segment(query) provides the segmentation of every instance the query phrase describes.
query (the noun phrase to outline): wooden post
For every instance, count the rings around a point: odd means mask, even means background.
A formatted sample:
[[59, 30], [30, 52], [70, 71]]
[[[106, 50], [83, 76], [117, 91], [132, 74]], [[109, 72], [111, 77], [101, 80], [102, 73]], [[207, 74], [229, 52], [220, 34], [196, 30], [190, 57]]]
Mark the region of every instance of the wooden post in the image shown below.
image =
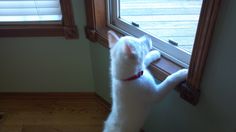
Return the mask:
[[4, 113], [5, 112], [0, 112], [0, 121], [3, 119]]

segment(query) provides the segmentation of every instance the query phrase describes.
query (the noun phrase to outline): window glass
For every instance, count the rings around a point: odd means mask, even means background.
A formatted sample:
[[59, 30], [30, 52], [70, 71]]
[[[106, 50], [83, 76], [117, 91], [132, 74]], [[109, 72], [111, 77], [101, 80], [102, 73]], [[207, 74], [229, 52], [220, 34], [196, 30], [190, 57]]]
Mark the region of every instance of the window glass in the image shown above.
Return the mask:
[[155, 36], [159, 39], [175, 46], [183, 50], [189, 54], [191, 54], [195, 37], [197, 27], [202, 3], [202, 0], [119, 0], [119, 8], [118, 17], [127, 22], [151, 34]]

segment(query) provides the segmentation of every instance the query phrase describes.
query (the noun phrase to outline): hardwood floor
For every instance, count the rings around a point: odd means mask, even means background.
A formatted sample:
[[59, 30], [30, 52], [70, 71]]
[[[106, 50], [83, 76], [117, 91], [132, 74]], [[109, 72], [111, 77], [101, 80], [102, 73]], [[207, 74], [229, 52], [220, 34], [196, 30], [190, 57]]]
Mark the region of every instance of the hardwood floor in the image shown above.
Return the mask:
[[49, 97], [49, 95], [45, 96], [41, 96], [40, 95], [30, 96], [25, 95], [19, 96], [10, 96], [0, 97], [0, 111], [5, 112], [5, 114], [0, 121], [0, 132], [101, 132], [103, 127], [103, 123], [107, 116], [109, 111], [106, 105], [94, 94], [89, 94], [85, 96], [81, 97], [72, 96], [74, 97], [60, 95], [62, 96]]

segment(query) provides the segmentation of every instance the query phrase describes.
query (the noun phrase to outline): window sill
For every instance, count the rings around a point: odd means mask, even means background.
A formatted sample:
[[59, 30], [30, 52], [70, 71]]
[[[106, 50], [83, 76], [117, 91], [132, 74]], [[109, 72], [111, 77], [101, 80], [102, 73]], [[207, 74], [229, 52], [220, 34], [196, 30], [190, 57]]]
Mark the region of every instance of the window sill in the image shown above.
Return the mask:
[[65, 26], [57, 24], [53, 24], [49, 25], [15, 25], [10, 27], [8, 26], [0, 26], [0, 36], [3, 37], [36, 37], [41, 36], [39, 37], [57, 36], [63, 36], [67, 39], [74, 39], [78, 38], [78, 34], [77, 27], [75, 26]]

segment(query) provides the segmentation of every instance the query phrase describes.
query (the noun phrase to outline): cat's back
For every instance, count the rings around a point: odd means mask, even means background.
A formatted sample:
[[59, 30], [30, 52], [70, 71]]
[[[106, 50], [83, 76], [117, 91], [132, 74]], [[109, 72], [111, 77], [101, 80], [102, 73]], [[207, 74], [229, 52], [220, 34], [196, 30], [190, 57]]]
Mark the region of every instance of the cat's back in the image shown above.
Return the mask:
[[[146, 103], [150, 101], [153, 94], [155, 92], [153, 88], [153, 85], [155, 85], [155, 82], [149, 71], [145, 70], [143, 76], [135, 80], [129, 81], [122, 81], [114, 79], [112, 82], [112, 95], [113, 101], [119, 102], [123, 104], [120, 105], [123, 105], [134, 106], [135, 104], [139, 106], [143, 103]], [[130, 105], [131, 104], [133, 105]]]

